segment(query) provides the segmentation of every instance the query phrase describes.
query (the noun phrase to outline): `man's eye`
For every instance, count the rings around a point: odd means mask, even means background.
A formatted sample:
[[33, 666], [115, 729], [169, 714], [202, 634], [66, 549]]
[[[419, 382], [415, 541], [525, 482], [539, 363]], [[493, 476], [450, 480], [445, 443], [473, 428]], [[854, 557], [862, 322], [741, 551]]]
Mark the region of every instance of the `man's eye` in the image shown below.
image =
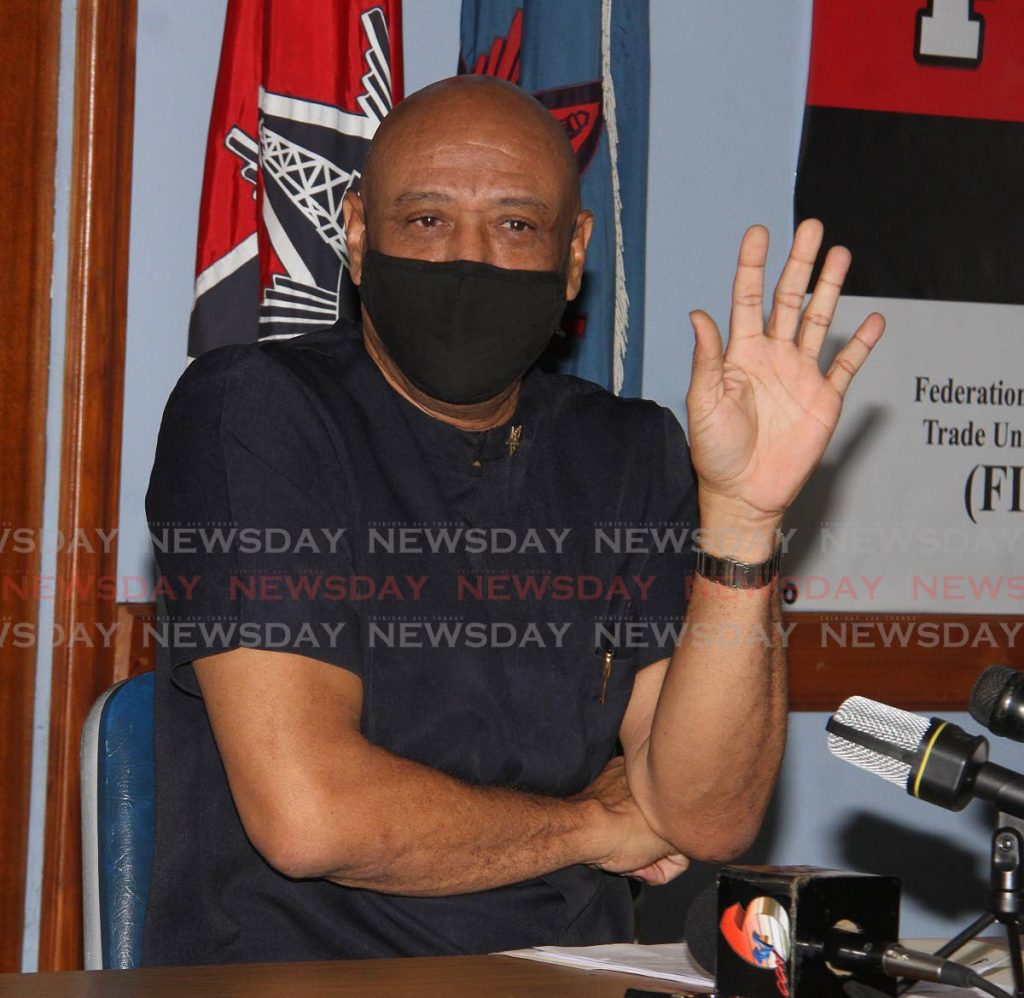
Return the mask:
[[441, 220], [435, 216], [426, 215], [412, 219], [413, 224], [417, 225], [424, 228], [432, 228], [440, 224]]
[[509, 219], [503, 223], [510, 231], [518, 233], [527, 231], [533, 227], [530, 223], [522, 219]]

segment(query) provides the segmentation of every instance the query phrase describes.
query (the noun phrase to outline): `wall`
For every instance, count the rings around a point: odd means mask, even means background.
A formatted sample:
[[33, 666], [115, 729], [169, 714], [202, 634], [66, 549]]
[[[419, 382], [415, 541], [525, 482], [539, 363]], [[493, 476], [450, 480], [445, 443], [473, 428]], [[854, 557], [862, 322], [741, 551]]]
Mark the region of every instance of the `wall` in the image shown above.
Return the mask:
[[132, 207], [127, 320], [127, 340], [118, 574], [124, 588], [123, 600], [148, 601], [146, 588], [154, 572], [146, 529], [144, 498], [163, 406], [185, 364], [188, 320], [192, 303], [198, 210], [208, 126], [227, 0], [139, 0]]
[[[808, 50], [811, 0], [652, 0], [652, 72], [647, 325], [643, 393], [682, 413], [692, 342], [686, 312], [699, 305], [725, 323], [734, 259], [742, 229], [755, 220], [769, 225], [774, 237], [769, 271], [777, 272], [785, 255]], [[162, 405], [184, 363], [203, 152], [225, 0], [140, 0], [137, 96], [119, 574], [143, 595], [152, 568], [145, 535], [143, 501]], [[904, 929], [909, 935], [947, 935], [974, 914], [984, 898], [988, 830], [980, 808], [955, 816], [903, 797], [896, 788], [833, 760], [824, 749], [824, 714], [797, 714], [792, 718], [790, 748], [774, 808], [753, 856], [763, 861], [812, 863], [901, 874], [905, 879]], [[450, 73], [456, 64], [459, 0], [405, 0], [407, 91]], [[686, 897], [709, 876], [707, 870], [697, 870], [676, 884], [647, 895], [648, 934], [652, 940], [677, 937]], [[870, 363], [885, 364], [883, 352]]]

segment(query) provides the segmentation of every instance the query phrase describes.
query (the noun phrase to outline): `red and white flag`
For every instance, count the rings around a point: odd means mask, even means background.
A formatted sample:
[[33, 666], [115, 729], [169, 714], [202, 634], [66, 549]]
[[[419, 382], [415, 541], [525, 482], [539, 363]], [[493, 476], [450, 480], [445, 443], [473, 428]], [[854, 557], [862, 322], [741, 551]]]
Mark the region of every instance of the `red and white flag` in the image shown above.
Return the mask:
[[358, 183], [368, 144], [381, 120], [402, 96], [400, 0], [229, 0], [208, 141], [200, 216], [194, 305], [190, 321], [188, 351], [192, 357], [218, 346], [295, 335], [334, 324], [341, 315], [355, 314], [355, 295], [349, 279], [341, 207], [344, 194]]

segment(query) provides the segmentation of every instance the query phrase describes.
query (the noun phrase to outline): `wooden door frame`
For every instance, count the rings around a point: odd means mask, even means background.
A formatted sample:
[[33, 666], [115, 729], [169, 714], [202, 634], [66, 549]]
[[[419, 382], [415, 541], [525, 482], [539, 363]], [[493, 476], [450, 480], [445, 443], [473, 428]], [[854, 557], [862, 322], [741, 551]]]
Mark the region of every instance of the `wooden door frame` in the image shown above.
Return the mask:
[[[97, 531], [117, 530], [119, 507], [135, 73], [136, 0], [78, 0], [74, 84], [74, 124], [72, 158], [59, 528], [65, 538], [97, 538]], [[117, 576], [117, 544], [65, 545], [58, 554], [54, 620], [58, 635], [85, 634], [89, 640], [56, 644], [53, 655], [39, 961], [42, 972], [82, 967], [82, 919], [78, 742], [87, 710], [113, 677], [113, 649], [100, 638], [117, 619], [116, 603], [97, 598], [74, 581]]]
[[0, 941], [0, 973], [21, 970], [37, 653], [39, 646], [39, 595], [32, 582], [39, 575], [45, 481], [46, 434], [55, 186], [54, 182], [61, 17], [59, 0], [1, 0], [0, 33], [5, 50], [0, 77], [0, 123], [5, 139], [0, 155], [0, 202], [5, 223], [2, 269], [5, 289], [5, 351], [0, 373], [0, 419], [5, 441], [0, 453], [0, 528], [24, 533], [6, 533], [1, 555], [4, 590], [0, 623], [5, 629], [0, 666], [3, 702], [0, 724], [0, 770], [3, 774], [3, 791], [0, 795]]

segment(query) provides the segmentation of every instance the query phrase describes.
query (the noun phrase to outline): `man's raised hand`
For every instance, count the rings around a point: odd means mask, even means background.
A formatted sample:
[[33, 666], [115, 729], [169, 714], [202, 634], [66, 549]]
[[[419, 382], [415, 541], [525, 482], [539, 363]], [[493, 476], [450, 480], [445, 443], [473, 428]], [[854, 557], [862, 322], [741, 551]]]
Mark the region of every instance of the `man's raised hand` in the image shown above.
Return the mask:
[[838, 246], [829, 250], [809, 303], [804, 309], [804, 299], [823, 236], [823, 225], [817, 220], [805, 220], [798, 228], [765, 325], [763, 302], [768, 233], [762, 225], [749, 228], [743, 237], [734, 285], [729, 340], [726, 349], [714, 320], [701, 310], [690, 313], [696, 336], [691, 384], [687, 399], [691, 452], [701, 488], [702, 514], [709, 504], [725, 506], [731, 514], [755, 523], [776, 521], [789, 506], [821, 458], [836, 426], [846, 390], [886, 327], [882, 315], [873, 312], [861, 324], [823, 375], [818, 357], [828, 331], [851, 260], [850, 251]]

